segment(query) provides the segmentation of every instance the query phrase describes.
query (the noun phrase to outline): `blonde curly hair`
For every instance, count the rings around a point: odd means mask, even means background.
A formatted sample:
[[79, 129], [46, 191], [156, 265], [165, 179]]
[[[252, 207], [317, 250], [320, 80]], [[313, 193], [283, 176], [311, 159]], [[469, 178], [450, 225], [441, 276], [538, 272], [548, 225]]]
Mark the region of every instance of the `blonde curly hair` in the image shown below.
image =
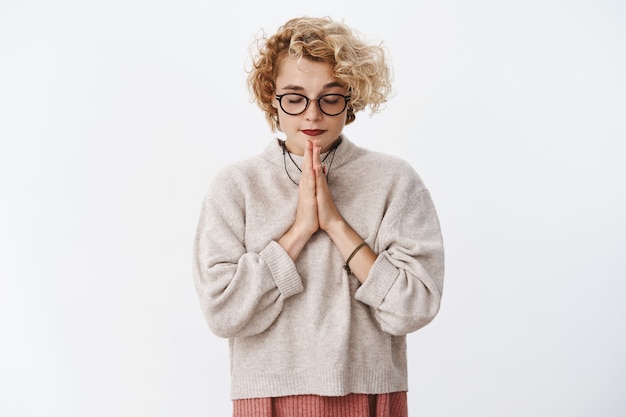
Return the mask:
[[369, 45], [354, 31], [345, 24], [333, 21], [330, 17], [318, 18], [302, 17], [289, 20], [272, 36], [267, 37], [263, 34], [256, 39], [251, 48], [252, 66], [248, 71], [248, 88], [254, 101], [264, 112], [272, 131], [279, 131], [278, 111], [271, 105], [275, 95], [275, 80], [281, 59], [286, 57], [305, 58], [315, 61], [329, 63], [333, 70], [333, 76], [348, 88], [351, 97], [347, 113], [346, 125], [355, 120], [355, 113], [369, 106], [372, 114], [379, 111], [382, 104], [386, 102], [391, 92], [391, 71], [388, 65], [384, 49], [379, 45]]

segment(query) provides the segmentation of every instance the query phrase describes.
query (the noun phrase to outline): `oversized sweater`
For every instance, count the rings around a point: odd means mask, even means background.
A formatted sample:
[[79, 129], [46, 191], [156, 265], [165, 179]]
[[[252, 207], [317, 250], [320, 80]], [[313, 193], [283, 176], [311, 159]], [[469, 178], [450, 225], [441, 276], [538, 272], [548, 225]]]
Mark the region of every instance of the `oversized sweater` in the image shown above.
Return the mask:
[[[358, 393], [373, 394], [408, 390], [406, 347], [406, 335], [428, 324], [438, 312], [442, 295], [444, 268], [443, 245], [438, 218], [429, 192], [414, 169], [403, 159], [358, 147], [346, 137], [327, 161], [329, 189], [340, 214], [378, 256], [363, 285], [343, 269], [345, 261], [327, 234], [320, 230], [314, 234], [295, 262], [277, 242], [288, 230], [295, 220], [299, 189], [289, 177], [297, 182], [301, 174], [275, 138], [258, 156], [224, 165], [214, 176], [202, 204], [194, 245], [194, 282], [203, 313], [213, 333], [229, 340], [232, 399], [271, 397], [305, 394], [336, 396]], [[292, 155], [296, 165], [301, 166], [303, 157]]]

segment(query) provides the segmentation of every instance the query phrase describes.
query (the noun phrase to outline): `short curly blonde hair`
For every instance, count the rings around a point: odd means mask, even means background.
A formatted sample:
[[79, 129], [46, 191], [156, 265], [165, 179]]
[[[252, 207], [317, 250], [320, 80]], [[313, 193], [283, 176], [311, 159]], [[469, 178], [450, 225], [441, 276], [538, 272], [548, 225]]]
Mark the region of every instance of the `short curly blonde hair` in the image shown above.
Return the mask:
[[273, 35], [269, 37], [262, 35], [253, 43], [252, 56], [252, 67], [248, 71], [248, 88], [254, 101], [264, 112], [273, 132], [280, 129], [277, 110], [271, 105], [275, 95], [275, 80], [281, 59], [286, 57], [305, 58], [315, 61], [329, 63], [333, 69], [333, 76], [349, 89], [351, 98], [348, 107], [346, 125], [355, 120], [355, 113], [369, 106], [372, 114], [379, 111], [382, 104], [386, 102], [391, 91], [391, 71], [387, 63], [385, 52], [381, 45], [369, 45], [355, 32], [343, 23], [335, 22], [330, 17], [319, 18], [303, 17], [289, 20]]

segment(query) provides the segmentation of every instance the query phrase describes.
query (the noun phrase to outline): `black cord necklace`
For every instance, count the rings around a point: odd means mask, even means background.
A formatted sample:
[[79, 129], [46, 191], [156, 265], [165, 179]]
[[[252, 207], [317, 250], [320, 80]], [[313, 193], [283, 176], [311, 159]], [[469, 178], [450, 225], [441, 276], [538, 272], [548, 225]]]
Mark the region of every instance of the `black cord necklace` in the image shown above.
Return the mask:
[[[286, 147], [286, 141], [282, 140], [278, 140], [282, 148], [283, 154], [284, 165], [285, 171], [288, 177], [296, 186], [300, 185], [292, 178], [287, 169], [286, 163], [286, 159], [285, 154], [287, 154], [295, 167], [297, 168], [299, 172], [302, 172], [301, 168], [299, 167]], [[330, 160], [330, 162], [325, 174], [328, 182], [330, 170], [332, 166], [337, 148], [342, 141], [342, 137], [339, 137], [331, 147], [331, 148], [326, 155], [322, 160], [322, 164], [327, 160], [332, 152], [332, 157]]]

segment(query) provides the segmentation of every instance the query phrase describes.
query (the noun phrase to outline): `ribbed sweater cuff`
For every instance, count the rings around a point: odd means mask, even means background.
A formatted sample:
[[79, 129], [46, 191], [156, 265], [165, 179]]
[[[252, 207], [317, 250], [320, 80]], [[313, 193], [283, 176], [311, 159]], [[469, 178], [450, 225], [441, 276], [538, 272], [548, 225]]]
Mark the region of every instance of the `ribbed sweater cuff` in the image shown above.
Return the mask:
[[387, 258], [383, 253], [377, 259], [370, 271], [368, 277], [356, 292], [355, 297], [358, 300], [372, 307], [377, 308], [382, 302], [398, 275], [398, 270]]
[[282, 247], [276, 241], [271, 241], [266, 248], [261, 251], [260, 255], [264, 262], [268, 265], [277, 287], [282, 295], [286, 298], [303, 291], [303, 283], [293, 261]]

